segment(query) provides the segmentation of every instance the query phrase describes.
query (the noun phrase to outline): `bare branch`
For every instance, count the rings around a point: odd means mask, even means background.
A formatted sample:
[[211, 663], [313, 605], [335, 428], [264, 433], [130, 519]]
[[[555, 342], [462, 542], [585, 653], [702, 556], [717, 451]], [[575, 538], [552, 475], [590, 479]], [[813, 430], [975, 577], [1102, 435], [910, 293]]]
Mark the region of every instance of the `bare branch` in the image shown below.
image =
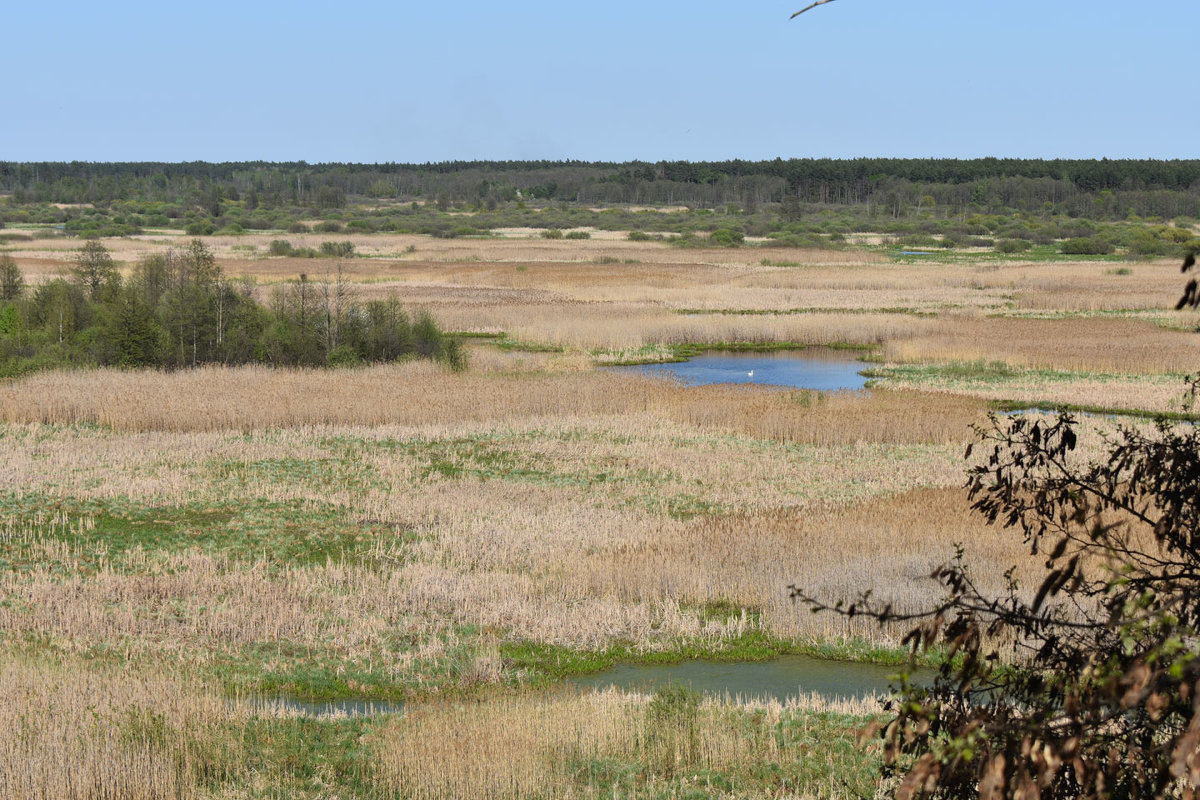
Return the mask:
[[816, 0], [815, 2], [791, 15], [790, 20], [816, 7], [834, 1], [832, 0]]

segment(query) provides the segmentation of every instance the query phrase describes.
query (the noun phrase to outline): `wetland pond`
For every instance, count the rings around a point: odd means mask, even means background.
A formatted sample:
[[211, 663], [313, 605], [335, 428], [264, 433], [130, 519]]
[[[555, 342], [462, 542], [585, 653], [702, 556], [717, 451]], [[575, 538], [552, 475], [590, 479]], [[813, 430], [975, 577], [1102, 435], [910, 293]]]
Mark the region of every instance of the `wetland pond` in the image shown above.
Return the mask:
[[[613, 687], [631, 691], [649, 692], [671, 685], [685, 686], [706, 695], [785, 701], [803, 695], [815, 693], [831, 698], [860, 699], [876, 694], [888, 694], [890, 677], [899, 671], [899, 667], [865, 663], [834, 661], [799, 655], [790, 655], [763, 662], [718, 662], [697, 660], [670, 664], [620, 664], [600, 672], [566, 679], [565, 686], [586, 690]], [[402, 713], [405, 704], [398, 702], [355, 700], [309, 702], [290, 698], [277, 697], [261, 700], [264, 709], [286, 711], [314, 717], [375, 715]], [[932, 670], [918, 670], [912, 674], [916, 681], [931, 681]]]
[[[900, 667], [866, 663], [835, 661], [800, 655], [790, 655], [763, 662], [728, 662], [690, 661], [673, 664], [619, 665], [603, 672], [569, 679], [568, 684], [583, 688], [606, 688], [612, 686], [627, 690], [650, 691], [669, 685], [685, 686], [703, 694], [785, 701], [789, 698], [816, 693], [829, 698], [859, 699], [889, 692], [889, 677], [900, 671]], [[932, 681], [933, 671], [916, 670], [911, 677], [918, 681]]]
[[648, 364], [615, 368], [638, 374], [673, 378], [689, 386], [716, 384], [752, 384], [824, 391], [863, 390], [867, 379], [858, 373], [866, 366], [845, 351], [817, 348], [796, 351], [752, 352], [707, 352], [682, 362]]

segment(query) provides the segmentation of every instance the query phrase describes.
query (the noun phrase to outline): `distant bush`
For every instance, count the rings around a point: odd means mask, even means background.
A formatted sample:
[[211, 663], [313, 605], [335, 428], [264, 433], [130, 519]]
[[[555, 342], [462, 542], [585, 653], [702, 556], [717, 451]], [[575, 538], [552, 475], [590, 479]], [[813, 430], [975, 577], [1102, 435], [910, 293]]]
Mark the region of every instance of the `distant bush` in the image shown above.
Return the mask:
[[268, 251], [270, 255], [279, 256], [284, 256], [296, 258], [315, 258], [319, 256], [318, 251], [312, 248], [296, 248], [289, 242], [285, 240], [272, 240], [269, 246]]
[[1098, 237], [1079, 237], [1065, 240], [1059, 246], [1061, 253], [1075, 255], [1103, 255], [1112, 253], [1114, 248], [1111, 243]]
[[321, 243], [320, 248], [321, 255], [329, 257], [351, 257], [354, 253], [354, 245], [351, 241], [335, 242], [326, 241]]
[[628, 240], [633, 241], [651, 241], [653, 237], [649, 234], [643, 231], [635, 230], [631, 230], [627, 236]]
[[711, 239], [702, 239], [692, 232], [688, 231], [681, 234], [667, 237], [666, 241], [670, 245], [674, 247], [687, 249], [703, 247], [712, 245]]
[[1001, 239], [996, 243], [995, 248], [997, 252], [1009, 254], [1028, 251], [1032, 248], [1030, 242], [1022, 239]]
[[187, 224], [185, 228], [185, 233], [190, 236], [212, 235], [216, 230], [215, 224], [209, 220], [195, 220]]
[[937, 247], [941, 245], [941, 241], [933, 236], [925, 234], [913, 234], [906, 237], [903, 244], [904, 249], [917, 249]]
[[296, 221], [287, 226], [287, 231], [290, 233], [306, 233], [310, 232], [309, 226], [302, 222]]
[[744, 234], [738, 230], [726, 228], [721, 228], [711, 232], [709, 236], [709, 243], [713, 245], [727, 247], [737, 247], [744, 243]]
[[339, 222], [331, 220], [326, 220], [317, 224], [314, 228], [315, 232], [328, 233], [339, 233], [343, 231], [343, 226]]
[[565, 234], [565, 238], [571, 240], [586, 240], [591, 238], [590, 232], [586, 231], [570, 231]]
[[1159, 238], [1150, 230], [1140, 230], [1129, 239], [1127, 243], [1129, 253], [1136, 256], [1145, 257], [1161, 256], [1173, 252], [1177, 246], [1173, 243]]
[[1180, 244], [1188, 242], [1193, 236], [1191, 230], [1185, 227], [1158, 226], [1154, 229], [1154, 233], [1157, 238], [1173, 243]]
[[550, 228], [542, 231], [540, 234], [542, 238], [556, 240], [565, 238], [562, 230], [555, 228]]
[[448, 228], [437, 228], [432, 231], [432, 235], [436, 238], [445, 238], [449, 239], [470, 236], [487, 235], [487, 231], [464, 225], [459, 225]]

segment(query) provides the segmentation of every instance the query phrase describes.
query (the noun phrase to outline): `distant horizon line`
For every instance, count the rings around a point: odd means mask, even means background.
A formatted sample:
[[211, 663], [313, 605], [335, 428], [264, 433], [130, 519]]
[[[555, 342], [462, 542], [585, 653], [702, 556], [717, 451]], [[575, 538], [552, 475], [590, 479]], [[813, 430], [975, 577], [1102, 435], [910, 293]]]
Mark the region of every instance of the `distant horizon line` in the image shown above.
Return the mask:
[[990, 161], [1005, 162], [1149, 162], [1168, 163], [1200, 161], [1200, 155], [1163, 157], [1139, 156], [1101, 156], [1097, 157], [1069, 156], [910, 156], [861, 155], [857, 156], [778, 156], [762, 158], [733, 157], [717, 159], [660, 158], [655, 160], [632, 158], [623, 160], [563, 158], [464, 158], [418, 161], [381, 160], [375, 161], [294, 159], [290, 160], [250, 159], [231, 159], [215, 160], [203, 158], [174, 160], [152, 159], [133, 160], [127, 159], [36, 159], [24, 160], [0, 158], [0, 164], [17, 165], [56, 164], [122, 164], [193, 165], [198, 164], [231, 165], [384, 166], [429, 166], [490, 164], [616, 165], [638, 163], [651, 165], [664, 163], [721, 164], [738, 162], [750, 164], [801, 161], [851, 162], [856, 161], [946, 161], [969, 162]]

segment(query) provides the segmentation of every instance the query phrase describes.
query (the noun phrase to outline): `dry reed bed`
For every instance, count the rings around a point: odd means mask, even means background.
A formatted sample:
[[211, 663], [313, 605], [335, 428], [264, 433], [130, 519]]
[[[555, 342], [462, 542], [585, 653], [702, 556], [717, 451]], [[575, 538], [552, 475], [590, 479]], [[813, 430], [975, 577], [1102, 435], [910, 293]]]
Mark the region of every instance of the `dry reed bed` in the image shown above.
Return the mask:
[[42, 800], [46, 798], [76, 798], [80, 800], [157, 800], [168, 797], [195, 797], [201, 792], [199, 776], [225, 773], [231, 776], [245, 772], [236, 753], [205, 759], [216, 748], [195, 746], [223, 725], [246, 721], [252, 712], [252, 704], [230, 700], [179, 678], [156, 672], [137, 674], [103, 669], [81, 661], [52, 662], [48, 657], [0, 656], [0, 795], [7, 800]]
[[596, 416], [643, 415], [776, 440], [828, 444], [864, 441], [898, 443], [958, 441], [982, 412], [978, 401], [904, 392], [843, 393], [830, 395], [727, 386], [684, 388], [668, 381], [609, 371], [578, 371], [578, 361], [559, 359], [570, 371], [532, 374], [521, 366], [552, 363], [518, 356], [486, 362], [491, 371], [476, 370], [455, 374], [423, 362], [334, 371], [211, 367], [174, 373], [109, 370], [40, 373], [0, 385], [0, 422], [101, 425], [119, 431], [242, 431], [281, 427], [335, 425], [453, 426], [464, 423], [503, 423]]
[[[878, 712], [877, 700], [829, 701], [813, 696], [787, 702], [714, 700], [657, 715], [652, 698], [610, 690], [597, 693], [501, 697], [487, 703], [411, 705], [407, 713], [377, 723], [360, 742], [363, 774], [387, 797], [538, 797], [595, 796], [600, 785], [580, 768], [591, 758], [627, 761], [646, 770], [633, 791], [669, 788], [675, 775], [703, 770], [749, 771], [764, 763], [792, 762], [807, 755], [811, 744], [793, 731], [806, 731], [805, 714], [844, 714], [847, 739], [853, 719]], [[266, 754], [239, 734], [252, 716], [281, 717], [287, 714], [258, 703], [220, 696], [174, 673], [121, 671], [71, 658], [0, 656], [0, 794], [8, 800], [75, 798], [79, 800], [149, 800], [167, 797], [238, 797], [297, 780], [288, 763], [249, 766]], [[825, 788], [814, 785], [797, 789], [806, 795]]]
[[[778, 634], [822, 637], [847, 633], [836, 621], [797, 610], [786, 598], [786, 585], [796, 581], [832, 597], [869, 585], [904, 607], [928, 603], [938, 590], [914, 581], [950, 552], [948, 543], [975, 529], [982, 580], [996, 579], [1021, 550], [1018, 542], [972, 526], [960, 494], [920, 489], [962, 482], [961, 441], [940, 445], [780, 445], [633, 415], [549, 426], [543, 421], [506, 425], [285, 429], [244, 436], [224, 433], [116, 433], [94, 429], [9, 426], [5, 438], [9, 459], [0, 475], [15, 492], [201, 508], [262, 501], [328, 510], [371, 527], [371, 560], [273, 571], [268, 563], [244, 563], [193, 551], [150, 556], [134, 570], [101, 563], [93, 574], [60, 576], [48, 568], [4, 575], [2, 590], [17, 603], [0, 615], [0, 631], [47, 636], [80, 649], [116, 639], [137, 651], [194, 660], [240, 645], [282, 640], [318, 648], [333, 644], [344, 657], [363, 661], [390, 658], [397, 679], [416, 678], [438, 658], [447, 625], [468, 624], [522, 638], [580, 647], [599, 647], [620, 638], [654, 650], [675, 639], [722, 641], [759, 625]], [[706, 620], [698, 605], [720, 599], [763, 610], [761, 619]], [[257, 464], [306, 462], [322, 465], [315, 480], [278, 474], [264, 481]], [[418, 633], [425, 651], [390, 652], [383, 643], [398, 629]], [[458, 478], [428, 471], [430, 452], [459, 471]], [[667, 516], [672, 508], [705, 512], [690, 521]], [[46, 560], [71, 564], [71, 554], [53, 551]], [[880, 631], [853, 629], [876, 639]]]
[[884, 345], [883, 354], [888, 361], [906, 363], [921, 362], [1000, 361], [1016, 366], [1125, 374], [1181, 373], [1200, 361], [1200, 337], [1182, 331], [1166, 330], [1139, 320], [1090, 318], [1053, 320], [1003, 318], [975, 318], [963, 316], [936, 320], [924, 331], [904, 340], [893, 338]]
[[[878, 712], [877, 702], [827, 703], [811, 698], [785, 706], [773, 702], [752, 706], [757, 713], [747, 720], [746, 707], [708, 701], [690, 713], [656, 718], [647, 697], [610, 691], [591, 694], [509, 698], [480, 705], [447, 704], [424, 707], [381, 725], [369, 738], [382, 786], [404, 798], [484, 798], [492, 800], [544, 797], [602, 797], [618, 790], [597, 783], [587, 770], [589, 764], [624, 761], [643, 765], [642, 786], [622, 787], [623, 796], [676, 796], [670, 778], [681, 773], [726, 771], [814, 757], [802, 739], [782, 733], [785, 722], [798, 711], [832, 712], [862, 716]], [[784, 788], [772, 786], [743, 797], [802, 797], [828, 793], [828, 785]]]
[[[284, 239], [299, 247], [318, 248], [324, 240], [351, 241], [360, 257], [346, 262], [354, 275], [369, 278], [385, 275], [391, 265], [419, 260], [430, 263], [485, 262], [591, 262], [600, 258], [669, 264], [682, 262], [711, 265], [741, 265], [758, 262], [761, 258], [818, 265], [886, 263], [887, 258], [873, 253], [837, 250], [785, 248], [740, 249], [702, 248], [683, 251], [655, 242], [636, 242], [606, 238], [591, 240], [546, 240], [538, 238], [486, 238], [442, 239], [410, 234], [381, 234], [325, 233], [292, 234], [277, 232], [234, 236], [212, 236], [202, 239], [230, 274], [250, 274], [266, 280], [288, 280], [300, 272], [313, 272], [314, 260], [267, 256], [271, 240]], [[79, 246], [75, 239], [46, 239], [9, 249], [21, 266], [33, 276], [52, 275], [70, 262], [68, 254]], [[131, 264], [147, 256], [183, 246], [194, 237], [177, 232], [157, 232], [135, 236], [103, 240], [115, 259]]]
[[[981, 418], [978, 406], [958, 398], [902, 393], [823, 395], [718, 387], [696, 390], [615, 376], [512, 376], [502, 373], [455, 375], [417, 364], [341, 373], [224, 369], [172, 374], [104, 372], [42, 374], [11, 385], [3, 406], [10, 418], [100, 422], [134, 431], [10, 424], [0, 479], [17, 494], [125, 500], [166, 507], [213, 507], [236, 500], [288, 503], [299, 509], [332, 507], [349, 520], [385, 522], [373, 547], [387, 568], [335, 565], [267, 575], [262, 565], [242, 565], [190, 552], [142, 577], [111, 569], [63, 582], [46, 572], [11, 578], [5, 589], [23, 598], [26, 610], [6, 616], [5, 630], [76, 637], [81, 644], [134, 630], [148, 643], [182, 637], [193, 651], [281, 637], [317, 644], [332, 641], [359, 657], [371, 658], [394, 625], [429, 625], [431, 643], [446, 622], [477, 624], [539, 641], [596, 646], [620, 637], [661, 646], [664, 637], [724, 638], [745, 630], [746, 620], [716, 623], [702, 619], [695, 605], [721, 599], [763, 609], [762, 625], [781, 634], [824, 635], [830, 622], [797, 611], [782, 591], [793, 580], [842, 594], [867, 582], [916, 604], [930, 597], [912, 586], [965, 521], [960, 504], [941, 497], [907, 518], [884, 509], [854, 518], [854, 505], [870, 498], [960, 483], [966, 423]], [[318, 463], [320, 480], [264, 474], [257, 464]], [[185, 611], [173, 618], [140, 601], [174, 597]], [[459, 477], [429, 471], [435, 456]], [[1000, 571], [1006, 552], [982, 555]], [[394, 529], [415, 531], [416, 543], [398, 540]], [[668, 516], [671, 510], [702, 515], [689, 521]], [[536, 369], [557, 359], [528, 356]], [[897, 529], [900, 518], [922, 520]]]
[[862, 312], [902, 309], [906, 313], [914, 312], [929, 313], [965, 309], [998, 310], [1010, 301], [1002, 291], [985, 292], [962, 287], [869, 288], [785, 288], [771, 289], [721, 285], [706, 289], [700, 286], [664, 289], [623, 286], [561, 290], [575, 300], [589, 302], [624, 303], [637, 302], [679, 310], [728, 311], [763, 313], [782, 313], [800, 310], [847, 310]]
[[1069, 375], [1044, 376], [1035, 373], [1030, 375], [995, 376], [976, 379], [948, 377], [910, 379], [904, 376], [883, 379], [876, 384], [876, 388], [918, 388], [924, 392], [941, 392], [961, 396], [1034, 405], [1059, 404], [1110, 409], [1122, 409], [1153, 412], [1179, 412], [1184, 406], [1184, 380], [1178, 375], [1098, 376], [1080, 377]]
[[796, 343], [815, 346], [848, 344], [872, 346], [895, 340], [904, 340], [931, 331], [936, 320], [891, 313], [828, 313], [747, 315], [718, 313], [687, 315], [637, 304], [596, 304], [569, 307], [499, 306], [459, 311], [451, 307], [439, 309], [438, 317], [448, 329], [484, 332], [505, 331], [513, 338], [523, 342], [589, 350], [684, 344], [716, 345], [733, 342], [757, 344]]

